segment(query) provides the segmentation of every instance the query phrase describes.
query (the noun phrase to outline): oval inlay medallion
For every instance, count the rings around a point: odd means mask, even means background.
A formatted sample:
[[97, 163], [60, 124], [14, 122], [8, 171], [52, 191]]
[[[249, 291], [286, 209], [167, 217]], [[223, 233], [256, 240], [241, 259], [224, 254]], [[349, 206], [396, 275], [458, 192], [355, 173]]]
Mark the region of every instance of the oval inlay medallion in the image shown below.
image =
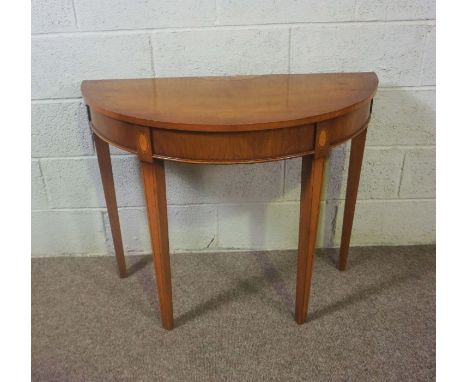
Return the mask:
[[148, 143], [145, 135], [143, 134], [139, 134], [139, 136], [138, 140], [139, 146], [142, 152], [146, 153], [148, 150]]
[[322, 147], [326, 144], [327, 138], [327, 134], [325, 130], [321, 130], [318, 141], [320, 147]]

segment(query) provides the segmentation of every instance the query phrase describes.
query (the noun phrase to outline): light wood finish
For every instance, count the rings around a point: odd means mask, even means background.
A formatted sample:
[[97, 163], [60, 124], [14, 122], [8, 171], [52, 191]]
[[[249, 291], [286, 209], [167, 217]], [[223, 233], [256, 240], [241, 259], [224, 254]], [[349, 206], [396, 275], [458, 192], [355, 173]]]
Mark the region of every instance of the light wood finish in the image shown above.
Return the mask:
[[350, 238], [366, 132], [370, 118], [372, 102], [378, 83], [375, 73], [337, 73], [322, 74], [179, 78], [83, 81], [82, 88], [97, 146], [109, 214], [113, 216], [111, 223], [117, 258], [123, 260], [123, 255], [114, 189], [107, 142], [129, 152], [137, 154], [140, 160], [145, 193], [163, 327], [170, 330], [173, 326], [173, 316], [164, 165], [165, 160], [193, 163], [228, 164], [262, 162], [298, 157], [303, 157], [296, 299], [296, 322], [306, 322], [307, 316], [318, 222], [324, 163], [332, 147], [353, 139], [339, 268], [345, 268]]
[[323, 179], [324, 162], [325, 158], [319, 158], [314, 160], [312, 156], [304, 156], [302, 159], [301, 184], [300, 214], [299, 233], [299, 242], [297, 266], [296, 295], [295, 319], [298, 324], [302, 324], [306, 321], [307, 317], [315, 250], [319, 213], [321, 191]]
[[154, 267], [156, 275], [156, 281], [159, 298], [160, 312], [162, 324], [165, 329], [173, 329], [173, 314], [172, 297], [171, 274], [169, 251], [167, 209], [165, 175], [164, 162], [160, 160], [155, 160], [154, 163], [140, 162], [146, 201], [149, 228], [153, 252]]
[[110, 155], [109, 144], [98, 137], [97, 135], [93, 134], [100, 171], [108, 214], [111, 230], [116, 258], [120, 277], [122, 278], [126, 277], [126, 267], [120, 226], [117, 203], [114, 183], [113, 178], [111, 159]]
[[367, 128], [358, 135], [352, 139], [348, 173], [345, 206], [343, 218], [343, 222], [338, 269], [342, 271], [346, 269], [352, 229], [356, 202], [363, 158], [364, 153], [367, 130]]

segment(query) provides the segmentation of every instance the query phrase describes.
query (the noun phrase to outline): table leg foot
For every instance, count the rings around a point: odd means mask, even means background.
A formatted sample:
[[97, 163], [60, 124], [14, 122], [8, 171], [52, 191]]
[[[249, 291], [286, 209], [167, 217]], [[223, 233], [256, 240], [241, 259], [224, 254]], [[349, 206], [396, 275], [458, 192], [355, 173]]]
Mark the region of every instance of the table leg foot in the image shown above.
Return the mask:
[[367, 128], [364, 131], [352, 139], [349, 165], [348, 174], [346, 196], [345, 207], [344, 211], [342, 232], [339, 261], [337, 268], [341, 271], [346, 270], [351, 235], [357, 196], [361, 170], [366, 138]]
[[304, 156], [302, 160], [301, 191], [300, 210], [299, 243], [297, 270], [296, 297], [295, 319], [298, 324], [302, 324], [307, 320], [309, 299], [310, 293], [317, 231], [320, 205], [320, 199], [323, 179], [324, 165], [325, 160], [323, 157], [315, 159], [311, 156]]
[[173, 313], [171, 276], [168, 233], [167, 210], [166, 192], [164, 160], [154, 160], [152, 163], [143, 161], [140, 162], [146, 201], [150, 235], [151, 239], [153, 253], [154, 267], [156, 275], [156, 282], [159, 299], [162, 326], [166, 329], [170, 330], [174, 327]]
[[115, 189], [113, 177], [111, 159], [110, 155], [109, 144], [95, 134], [93, 134], [101, 177], [109, 219], [113, 241], [116, 259], [118, 264], [119, 276], [122, 278], [126, 277], [126, 267], [122, 240]]

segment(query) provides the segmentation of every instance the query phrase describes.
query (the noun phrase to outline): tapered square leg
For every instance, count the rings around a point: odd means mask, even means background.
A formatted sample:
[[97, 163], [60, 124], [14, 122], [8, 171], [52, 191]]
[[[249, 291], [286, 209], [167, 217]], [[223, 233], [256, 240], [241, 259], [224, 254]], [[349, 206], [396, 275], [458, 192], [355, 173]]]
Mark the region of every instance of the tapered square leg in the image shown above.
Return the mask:
[[118, 264], [119, 274], [122, 278], [126, 276], [126, 267], [122, 240], [119, 219], [114, 182], [113, 177], [111, 159], [110, 155], [109, 144], [95, 134], [93, 134], [101, 177], [110, 224], [112, 235], [116, 259]]
[[338, 265], [338, 269], [342, 271], [346, 270], [351, 235], [358, 189], [364, 152], [367, 129], [363, 129], [365, 130], [352, 139], [348, 175], [347, 183], [345, 207], [343, 218], [343, 223], [340, 250], [340, 255]]
[[315, 159], [311, 156], [304, 156], [302, 160], [301, 189], [300, 212], [298, 257], [297, 268], [296, 299], [295, 319], [298, 324], [304, 323], [307, 318], [312, 275], [316, 241], [318, 223], [321, 191], [323, 180], [324, 158]]
[[146, 201], [149, 226], [151, 240], [153, 253], [154, 266], [156, 275], [156, 281], [158, 292], [162, 325], [164, 328], [169, 330], [173, 328], [173, 312], [172, 297], [171, 274], [169, 250], [167, 211], [166, 190], [164, 160], [153, 160], [153, 163], [142, 161], [140, 162]]

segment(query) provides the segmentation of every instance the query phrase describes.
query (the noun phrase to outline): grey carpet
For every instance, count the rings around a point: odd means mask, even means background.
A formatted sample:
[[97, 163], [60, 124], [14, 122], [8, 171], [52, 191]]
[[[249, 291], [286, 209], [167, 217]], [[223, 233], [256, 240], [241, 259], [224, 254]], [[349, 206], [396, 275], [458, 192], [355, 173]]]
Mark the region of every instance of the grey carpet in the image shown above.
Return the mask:
[[32, 260], [32, 381], [426, 381], [435, 379], [435, 247], [419, 247], [383, 247], [353, 248], [350, 252], [349, 269], [344, 273], [336, 270], [333, 263], [337, 250], [320, 250], [316, 258], [308, 322], [300, 327], [293, 321], [296, 251], [208, 254], [179, 254], [171, 255], [175, 322], [174, 331], [165, 331], [160, 326], [151, 256], [128, 256], [130, 275], [126, 280], [117, 278], [115, 262], [112, 257], [64, 258], [41, 258]]

